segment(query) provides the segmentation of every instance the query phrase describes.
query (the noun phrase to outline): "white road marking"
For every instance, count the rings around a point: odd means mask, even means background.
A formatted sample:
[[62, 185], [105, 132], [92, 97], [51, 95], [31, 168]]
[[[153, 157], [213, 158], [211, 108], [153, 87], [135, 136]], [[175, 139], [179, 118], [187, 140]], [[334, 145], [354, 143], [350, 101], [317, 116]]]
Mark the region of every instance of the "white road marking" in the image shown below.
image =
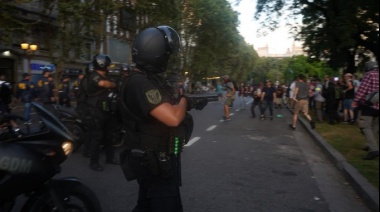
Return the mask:
[[210, 126], [207, 130], [206, 128], [206, 131], [210, 131], [214, 130], [217, 126], [218, 125], [212, 125], [214, 126]]
[[185, 146], [189, 147], [190, 146], [202, 138], [200, 137], [195, 137], [191, 139]]

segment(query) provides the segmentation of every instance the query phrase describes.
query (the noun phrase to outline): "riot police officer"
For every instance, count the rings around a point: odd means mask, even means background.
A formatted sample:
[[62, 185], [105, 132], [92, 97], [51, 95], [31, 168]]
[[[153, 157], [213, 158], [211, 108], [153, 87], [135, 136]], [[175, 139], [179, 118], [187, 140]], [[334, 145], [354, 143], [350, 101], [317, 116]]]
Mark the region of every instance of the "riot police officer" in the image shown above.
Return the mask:
[[191, 100], [185, 96], [176, 99], [172, 96], [173, 90], [159, 74], [165, 72], [171, 54], [179, 51], [180, 43], [179, 36], [175, 30], [167, 26], [160, 26], [145, 29], [139, 33], [133, 43], [132, 52], [132, 58], [137, 67], [131, 72], [123, 84], [121, 98], [121, 113], [123, 117], [123, 122], [128, 131], [127, 148], [121, 154], [122, 169], [128, 181], [137, 179], [139, 186], [138, 202], [133, 212], [163, 211], [168, 212], [183, 212], [179, 188], [181, 183], [180, 162], [180, 153], [184, 144], [188, 140], [192, 125], [191, 116], [185, 112], [191, 109]]
[[80, 72], [76, 80], [74, 80], [73, 85], [73, 89], [72, 87], [73, 93], [75, 98], [77, 99], [79, 94], [79, 85], [81, 81], [84, 77], [84, 73], [81, 72], [81, 74]]
[[55, 91], [55, 87], [53, 82], [50, 78], [50, 72], [49, 70], [45, 68], [43, 71], [43, 75], [42, 77], [37, 83], [39, 95], [41, 102], [45, 105], [50, 105], [54, 103], [55, 101], [54, 93]]
[[31, 77], [30, 74], [26, 73], [23, 74], [23, 79], [17, 83], [17, 90], [16, 97], [17, 99], [21, 99], [21, 101], [24, 105], [24, 117], [23, 115], [24, 120], [26, 123], [30, 123], [31, 103], [35, 97], [35, 85], [30, 80]]
[[71, 107], [70, 87], [70, 79], [69, 75], [65, 74], [62, 77], [61, 83], [59, 85], [59, 91], [58, 89], [59, 95], [59, 105], [65, 106], [67, 107]]
[[103, 144], [106, 152], [106, 163], [118, 165], [119, 164], [114, 158], [114, 150], [110, 139], [109, 139], [111, 131], [110, 126], [112, 115], [110, 109], [109, 111], [108, 97], [110, 90], [115, 88], [116, 84], [108, 79], [108, 68], [111, 64], [111, 60], [109, 56], [104, 54], [99, 54], [94, 56], [92, 63], [94, 67], [94, 71], [89, 74], [84, 80], [85, 84], [84, 87], [86, 94], [85, 98], [86, 106], [86, 113], [88, 117], [91, 117], [91, 120], [86, 122], [89, 124], [89, 136], [91, 139], [89, 146], [90, 146], [90, 168], [96, 171], [103, 171], [103, 167], [99, 163], [99, 148], [101, 144]]

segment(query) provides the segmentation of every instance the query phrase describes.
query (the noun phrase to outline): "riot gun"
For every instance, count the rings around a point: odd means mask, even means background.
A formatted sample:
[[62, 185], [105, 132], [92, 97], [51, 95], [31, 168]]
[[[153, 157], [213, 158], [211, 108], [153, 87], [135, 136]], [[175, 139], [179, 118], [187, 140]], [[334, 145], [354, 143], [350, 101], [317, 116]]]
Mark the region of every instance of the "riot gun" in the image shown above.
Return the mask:
[[208, 94], [198, 95], [190, 94], [185, 96], [189, 99], [190, 99], [191, 105], [189, 108], [190, 109], [202, 110], [207, 104], [208, 102], [219, 101], [219, 99], [218, 95]]

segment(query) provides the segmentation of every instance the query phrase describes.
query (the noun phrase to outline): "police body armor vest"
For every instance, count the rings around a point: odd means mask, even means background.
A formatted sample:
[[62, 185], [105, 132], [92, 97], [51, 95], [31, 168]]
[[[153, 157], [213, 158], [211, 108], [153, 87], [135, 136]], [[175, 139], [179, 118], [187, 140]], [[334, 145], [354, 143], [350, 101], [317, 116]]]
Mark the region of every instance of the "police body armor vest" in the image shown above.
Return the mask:
[[135, 115], [126, 105], [125, 92], [125, 88], [127, 83], [131, 76], [138, 74], [142, 74], [138, 72], [134, 72], [126, 78], [122, 85], [121, 92], [120, 105], [120, 109], [122, 117], [123, 123], [127, 129], [128, 136], [127, 143], [127, 149], [152, 149], [158, 151], [167, 151], [167, 144], [170, 137], [170, 127], [165, 126], [162, 124], [156, 122], [152, 119], [144, 119], [140, 117]]
[[108, 111], [107, 99], [109, 92], [109, 90], [105, 88], [99, 88], [99, 90], [95, 92], [92, 92], [88, 90], [88, 82], [89, 78], [87, 77], [86, 77], [80, 82], [83, 83], [84, 83], [82, 87], [81, 85], [81, 101], [90, 107], [100, 109], [104, 111]]
[[[132, 149], [136, 148], [144, 150], [147, 149], [152, 149], [156, 151], [161, 152], [174, 153], [174, 142], [176, 138], [181, 142], [181, 146], [188, 142], [192, 131], [193, 122], [190, 113], [186, 116], [190, 122], [191, 127], [186, 127], [180, 126], [175, 128], [166, 126], [153, 118], [148, 119], [144, 119], [135, 115], [131, 110], [127, 107], [125, 97], [125, 88], [127, 83], [131, 76], [135, 74], [143, 74], [138, 72], [133, 72], [135, 73], [130, 74], [127, 78], [123, 83], [121, 91], [120, 104], [119, 104], [123, 122], [127, 129], [128, 135], [127, 144], [127, 148]], [[185, 133], [190, 131], [190, 133]]]
[[23, 80], [20, 82], [19, 82], [17, 86], [18, 92], [22, 91], [21, 98], [22, 101], [25, 102], [31, 102], [33, 97], [33, 93], [32, 89], [34, 89], [34, 85], [31, 82]]

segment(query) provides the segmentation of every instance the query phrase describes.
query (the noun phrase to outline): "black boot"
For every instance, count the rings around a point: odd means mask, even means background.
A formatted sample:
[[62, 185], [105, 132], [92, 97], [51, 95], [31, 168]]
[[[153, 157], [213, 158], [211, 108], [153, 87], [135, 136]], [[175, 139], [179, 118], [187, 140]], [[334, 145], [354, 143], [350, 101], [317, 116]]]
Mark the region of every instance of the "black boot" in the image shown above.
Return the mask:
[[90, 167], [92, 170], [101, 172], [105, 169], [98, 163], [91, 163]]

